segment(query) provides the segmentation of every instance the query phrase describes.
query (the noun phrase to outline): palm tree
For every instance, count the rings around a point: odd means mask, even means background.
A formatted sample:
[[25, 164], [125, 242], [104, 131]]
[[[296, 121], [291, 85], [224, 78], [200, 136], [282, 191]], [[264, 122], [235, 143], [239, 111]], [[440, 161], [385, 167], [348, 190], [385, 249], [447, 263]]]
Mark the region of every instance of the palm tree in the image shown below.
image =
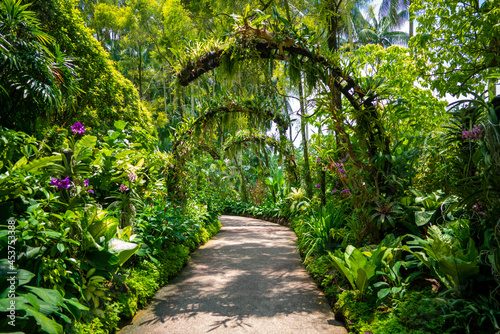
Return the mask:
[[55, 43], [55, 39], [42, 30], [40, 20], [36, 17], [35, 12], [29, 10], [29, 4], [22, 4], [22, 0], [0, 0], [0, 88], [0, 125], [17, 129], [29, 130], [38, 116], [48, 118], [52, 112], [63, 106], [65, 96], [76, 89], [72, 80], [75, 76], [74, 69], [71, 59], [66, 56]]
[[[402, 11], [409, 11], [411, 0], [382, 0], [381, 4], [379, 8], [379, 19], [382, 15], [382, 17], [389, 16], [392, 20], [397, 22], [398, 18], [398, 13]], [[410, 13], [408, 14], [409, 26], [409, 37], [411, 38], [413, 35], [413, 19]], [[399, 23], [403, 23], [407, 20], [403, 20], [405, 21]]]
[[365, 21], [366, 25], [357, 32], [360, 44], [378, 44], [384, 47], [387, 47], [396, 44], [407, 46], [409, 39], [409, 34], [405, 32], [395, 30], [403, 24], [408, 18], [408, 10], [402, 10], [394, 14], [384, 16], [379, 11], [379, 19], [377, 20], [375, 16], [373, 7], [369, 7], [368, 17]]

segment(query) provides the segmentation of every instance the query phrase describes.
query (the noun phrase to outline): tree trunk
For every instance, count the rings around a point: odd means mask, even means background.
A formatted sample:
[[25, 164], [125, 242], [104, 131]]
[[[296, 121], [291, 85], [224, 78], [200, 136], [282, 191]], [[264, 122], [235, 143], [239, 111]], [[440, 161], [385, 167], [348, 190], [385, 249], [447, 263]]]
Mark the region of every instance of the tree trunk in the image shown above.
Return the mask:
[[411, 39], [413, 37], [414, 25], [414, 17], [412, 13], [410, 11], [411, 2], [410, 0], [408, 4], [409, 18], [409, 38]]
[[[334, 52], [338, 51], [338, 38], [337, 40], [339, 21], [339, 16], [334, 14], [338, 14], [339, 8], [342, 0], [337, 3], [331, 0], [329, 5], [329, 9], [334, 13], [329, 17], [328, 26], [328, 46], [330, 51]], [[340, 115], [342, 108], [342, 98], [340, 90], [336, 89], [332, 81], [330, 88], [332, 94], [333, 110], [338, 115]], [[336, 131], [336, 136], [337, 148], [342, 147], [345, 140], [340, 136], [340, 131]], [[343, 149], [339, 153], [342, 157], [346, 153]]]
[[302, 79], [299, 84], [300, 105], [301, 115], [301, 126], [302, 142], [304, 154], [304, 176], [305, 188], [308, 198], [312, 198], [312, 180], [310, 171], [309, 160], [308, 144], [306, 128], [306, 120], [307, 112], [305, 106], [305, 100], [303, 88]]

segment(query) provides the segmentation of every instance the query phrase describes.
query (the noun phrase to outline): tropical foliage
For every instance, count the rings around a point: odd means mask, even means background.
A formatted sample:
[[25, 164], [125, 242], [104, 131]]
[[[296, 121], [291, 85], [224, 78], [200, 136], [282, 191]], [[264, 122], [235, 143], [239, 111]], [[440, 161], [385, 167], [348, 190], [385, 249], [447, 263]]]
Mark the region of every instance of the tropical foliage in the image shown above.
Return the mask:
[[[495, 97], [499, 66], [498, 58], [500, 7], [497, 0], [462, 2], [442, 0], [382, 1], [379, 12], [366, 1], [327, 0], [319, 2], [283, 1], [55, 0], [42, 1], [0, 0], [0, 277], [1, 329], [27, 333], [113, 333], [186, 264], [190, 253], [220, 230], [219, 214], [226, 213], [261, 217], [294, 228], [304, 263], [333, 305], [337, 316], [354, 333], [491, 333], [499, 331], [500, 235], [500, 97]], [[443, 97], [452, 95], [461, 99], [450, 104]], [[410, 18], [410, 34], [402, 29]], [[413, 34], [413, 18], [419, 23]]]

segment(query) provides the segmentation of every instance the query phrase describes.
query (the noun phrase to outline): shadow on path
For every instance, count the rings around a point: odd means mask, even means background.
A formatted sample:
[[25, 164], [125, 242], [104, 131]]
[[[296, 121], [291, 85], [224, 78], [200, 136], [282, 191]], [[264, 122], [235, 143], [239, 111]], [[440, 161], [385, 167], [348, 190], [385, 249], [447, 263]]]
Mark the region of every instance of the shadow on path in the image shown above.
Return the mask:
[[130, 325], [125, 327], [119, 334], [158, 333], [312, 333], [347, 333], [340, 323], [336, 322], [329, 305], [305, 270], [296, 251], [295, 234], [287, 228], [261, 220], [223, 215], [220, 219], [223, 226], [219, 234], [196, 252], [186, 268], [166, 286], [158, 291], [151, 305], [145, 310], [139, 312]]

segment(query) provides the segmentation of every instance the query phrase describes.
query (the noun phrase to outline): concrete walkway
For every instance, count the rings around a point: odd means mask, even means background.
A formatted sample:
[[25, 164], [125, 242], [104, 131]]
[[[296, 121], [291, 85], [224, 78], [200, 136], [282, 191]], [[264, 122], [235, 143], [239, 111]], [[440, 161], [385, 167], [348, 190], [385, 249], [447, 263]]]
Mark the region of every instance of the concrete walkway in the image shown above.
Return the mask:
[[325, 298], [317, 288], [301, 263], [294, 241], [296, 236], [291, 229], [257, 219], [229, 216], [221, 216], [221, 220], [223, 227], [217, 236], [196, 251], [187, 267], [165, 287], [159, 290], [150, 306], [136, 315], [131, 324], [122, 329], [118, 334], [144, 334], [163, 333], [168, 334], [185, 333], [189, 334], [208, 333], [328, 333], [341, 334], [348, 333], [342, 325], [334, 320], [334, 316]]

